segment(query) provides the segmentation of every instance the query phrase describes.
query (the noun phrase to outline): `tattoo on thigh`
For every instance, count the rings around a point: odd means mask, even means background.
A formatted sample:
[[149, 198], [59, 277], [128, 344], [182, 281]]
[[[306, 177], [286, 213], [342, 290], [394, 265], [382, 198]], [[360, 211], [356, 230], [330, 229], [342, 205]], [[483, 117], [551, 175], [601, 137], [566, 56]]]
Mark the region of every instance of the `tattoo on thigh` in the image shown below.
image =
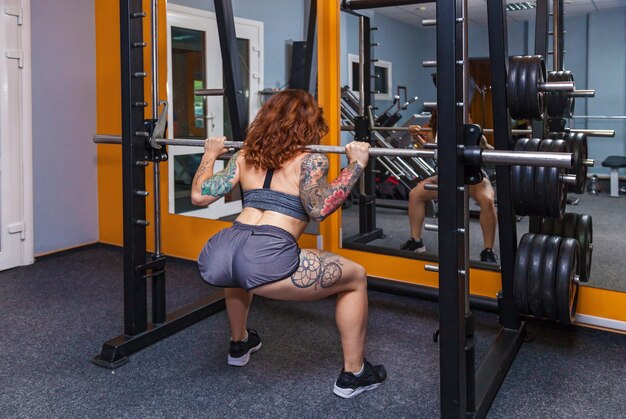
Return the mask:
[[322, 288], [327, 288], [335, 284], [341, 279], [342, 273], [342, 265], [340, 256], [334, 254], [329, 252], [322, 251], [319, 256], [311, 252], [303, 252], [300, 256], [300, 265], [298, 269], [292, 276], [292, 282], [296, 287], [303, 288], [308, 288], [314, 285], [316, 289], [318, 285]]

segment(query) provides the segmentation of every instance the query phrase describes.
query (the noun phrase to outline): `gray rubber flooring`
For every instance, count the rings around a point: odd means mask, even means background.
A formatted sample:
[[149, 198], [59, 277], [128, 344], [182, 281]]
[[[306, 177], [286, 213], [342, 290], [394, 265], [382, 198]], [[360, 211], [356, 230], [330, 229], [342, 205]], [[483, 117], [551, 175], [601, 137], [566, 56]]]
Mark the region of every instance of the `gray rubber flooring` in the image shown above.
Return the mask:
[[[334, 322], [334, 301], [330, 299], [307, 303], [282, 302], [259, 298], [254, 300], [248, 326], [258, 329], [264, 344], [244, 369], [226, 366], [229, 334], [225, 315], [222, 311], [132, 356], [126, 365], [112, 372], [90, 363], [104, 342], [122, 332], [122, 252], [120, 248], [98, 245], [38, 259], [34, 265], [0, 272], [0, 314], [3, 320], [0, 337], [0, 418], [434, 418], [439, 416], [439, 347], [431, 339], [438, 326], [438, 306], [434, 303], [371, 291], [367, 356], [371, 361], [384, 364], [389, 372], [389, 380], [376, 390], [346, 401], [332, 395], [332, 387], [341, 367], [340, 345]], [[582, 328], [564, 329], [548, 323], [534, 322], [528, 328], [533, 341], [523, 345], [488, 415], [493, 418], [626, 418], [626, 336]], [[195, 263], [169, 259], [168, 264], [168, 303], [171, 311], [215, 291], [200, 281]], [[498, 329], [497, 319], [493, 314], [476, 313], [477, 357], [481, 359]]]

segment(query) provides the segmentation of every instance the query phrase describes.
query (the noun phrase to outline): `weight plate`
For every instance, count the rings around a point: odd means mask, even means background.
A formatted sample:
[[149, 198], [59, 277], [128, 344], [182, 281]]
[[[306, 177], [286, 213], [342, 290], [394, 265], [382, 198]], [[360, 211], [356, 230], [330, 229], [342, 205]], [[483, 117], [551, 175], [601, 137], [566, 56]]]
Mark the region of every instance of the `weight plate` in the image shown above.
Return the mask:
[[[526, 215], [521, 212], [523, 208], [522, 183], [522, 166], [517, 165], [513, 165], [510, 170], [511, 178], [511, 188], [512, 200], [514, 208], [514, 213], [521, 215]], [[523, 151], [525, 147], [529, 140], [529, 138], [521, 138], [515, 143], [514, 150], [519, 151]]]
[[[571, 116], [569, 113], [571, 108], [570, 103], [573, 98], [565, 92], [556, 92], [550, 92], [545, 94], [545, 99], [547, 103], [546, 112], [549, 118], [567, 118]], [[573, 81], [573, 77], [571, 77], [571, 72], [563, 71], [557, 71], [555, 72], [550, 72], [547, 78], [550, 81], [558, 82], [567, 81]]]
[[555, 291], [555, 281], [557, 264], [560, 244], [561, 244], [562, 238], [558, 236], [548, 236], [548, 238], [545, 246], [544, 263], [542, 275], [542, 297], [543, 315], [548, 319], [554, 321], [558, 321]]
[[551, 218], [544, 218], [542, 223], [541, 234], [552, 235], [553, 235], [554, 225], [555, 219]]
[[579, 243], [580, 249], [580, 268], [579, 277], [582, 282], [588, 282], [590, 278], [590, 273], [592, 260], [593, 240], [592, 216], [583, 214], [579, 216], [575, 236]]
[[507, 82], [507, 95], [508, 103], [510, 114], [513, 119], [519, 119], [519, 112], [517, 86], [517, 79], [518, 67], [521, 56], [513, 56], [509, 61], [509, 66]]
[[[547, 168], [543, 166], [535, 167], [534, 188], [534, 192], [535, 200], [534, 198], [535, 215], [543, 217], [547, 216], [548, 212], [547, 207], [547, 186], [546, 184]], [[549, 139], [544, 139], [539, 143], [538, 151], [545, 152], [549, 150], [553, 140]], [[545, 234], [552, 234], [550, 233], [542, 233]]]
[[[563, 117], [566, 118], [570, 118], [573, 116], [575, 105], [575, 97], [566, 93], [567, 92], [562, 92], [564, 97], [566, 98], [566, 103], [567, 103]], [[568, 71], [564, 71], [563, 81], [567, 81], [574, 82], [574, 78], [572, 72]]]
[[566, 141], [569, 151], [573, 154], [574, 158], [574, 163], [572, 168], [567, 170], [566, 173], [572, 175], [576, 176], [577, 184], [575, 185], [568, 184], [567, 188], [569, 192], [575, 192], [577, 189], [579, 181], [579, 175], [580, 167], [582, 162], [580, 156], [581, 151], [581, 147], [580, 140], [576, 138], [577, 137], [572, 138], [568, 136]]
[[578, 242], [574, 239], [568, 238], [564, 238], [561, 243], [558, 256], [555, 283], [555, 290], [557, 313], [558, 320], [565, 324], [570, 324], [574, 321], [577, 299], [577, 291], [578, 285], [574, 280], [574, 276], [578, 270], [578, 261], [579, 249]]
[[533, 216], [529, 217], [529, 233], [539, 234], [543, 234], [541, 233], [542, 225], [542, 218], [538, 217], [534, 217]]
[[551, 132], [548, 134], [548, 138], [553, 139], [563, 139], [566, 134], [565, 132]]
[[[557, 92], [547, 92], [546, 95], [546, 112], [549, 118], [562, 118], [561, 101]], [[561, 71], [552, 71], [547, 73], [547, 80], [550, 82], [559, 81]]]
[[[547, 195], [548, 199], [547, 203], [548, 217], [561, 219], [563, 217], [565, 208], [567, 201], [567, 191], [565, 183], [561, 181], [560, 176], [564, 173], [562, 169], [551, 167], [547, 168]], [[563, 152], [565, 148], [564, 140], [554, 140], [548, 151], [555, 152]]]
[[[560, 214], [557, 218], [561, 219], [564, 215], [567, 202], [567, 184], [560, 180], [560, 175], [565, 173], [563, 169], [559, 169], [559, 197], [560, 201], [559, 206], [559, 214]], [[563, 140], [554, 140], [554, 141], [550, 151], [562, 153], [567, 152], [567, 143]]]
[[580, 147], [579, 156], [579, 162], [577, 174], [577, 183], [574, 188], [573, 192], [579, 194], [584, 194], [587, 181], [587, 174], [588, 168], [583, 162], [588, 159], [588, 147], [587, 138], [584, 133], [576, 133], [576, 140]]
[[532, 248], [531, 247], [530, 259], [527, 278], [528, 304], [530, 314], [536, 317], [543, 317], [542, 276], [545, 262], [544, 257], [546, 244], [550, 236], [544, 235], [536, 235]]
[[536, 235], [528, 233], [522, 236], [516, 253], [514, 273], [514, 300], [519, 313], [525, 315], [529, 313], [528, 306], [527, 278], [530, 259], [530, 254]]
[[529, 117], [535, 119], [542, 119], [545, 112], [544, 93], [539, 90], [539, 85], [543, 84], [545, 80], [545, 64], [541, 56], [528, 56], [526, 60], [526, 66], [527, 70], [526, 79], [526, 105]]
[[565, 213], [565, 214], [561, 223], [562, 227], [561, 236], [565, 238], [576, 238], [576, 229], [578, 221], [578, 214], [574, 213]]
[[[535, 184], [535, 166], [522, 166], [522, 183], [521, 190], [523, 203], [522, 206], [523, 215], [538, 215], [535, 206], [535, 198], [534, 194]], [[527, 142], [524, 151], [537, 151], [541, 140], [537, 138], [532, 138]]]
[[552, 218], [553, 221], [550, 234], [558, 236], [563, 237], [563, 225], [562, 220], [557, 218]]
[[528, 69], [528, 56], [523, 56], [520, 60], [517, 71], [517, 107], [518, 105], [520, 119], [525, 119], [530, 117], [529, 112], [527, 98]]

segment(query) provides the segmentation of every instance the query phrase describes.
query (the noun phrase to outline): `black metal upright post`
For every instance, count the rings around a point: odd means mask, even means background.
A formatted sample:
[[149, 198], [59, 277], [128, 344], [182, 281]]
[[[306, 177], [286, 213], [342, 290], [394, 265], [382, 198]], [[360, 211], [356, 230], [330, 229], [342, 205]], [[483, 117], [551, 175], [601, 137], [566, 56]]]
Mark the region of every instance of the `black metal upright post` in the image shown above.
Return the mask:
[[[363, 115], [356, 122], [362, 124], [362, 129], [357, 129], [357, 140], [371, 142], [371, 136], [372, 134], [368, 128], [371, 122], [369, 119], [369, 109], [373, 106], [372, 83], [371, 31], [370, 18], [365, 16], [359, 16], [359, 28], [360, 38], [359, 43], [361, 51], [360, 58], [362, 61], [362, 71], [359, 77], [363, 87], [361, 94], [363, 95], [361, 102]], [[372, 161], [364, 171], [363, 176], [364, 187], [359, 196], [359, 232], [361, 236], [366, 237], [376, 231], [375, 180], [373, 172], [373, 167], [374, 161]], [[373, 240], [373, 237], [368, 237], [367, 241]]]
[[132, 46], [136, 42], [143, 42], [143, 20], [147, 15], [142, 9], [142, 0], [120, 0], [122, 112], [122, 161], [123, 197], [124, 289], [124, 330], [127, 335], [135, 335], [145, 331], [147, 327], [147, 307], [146, 282], [141, 271], [136, 270], [138, 266], [146, 263], [146, 222], [145, 198], [135, 192], [145, 190], [145, 145], [146, 139], [144, 123], [145, 116], [144, 79], [146, 75], [143, 60], [143, 49]]
[[310, 0], [310, 4], [309, 11], [307, 29], [305, 67], [305, 84], [308, 88], [308, 92], [315, 97], [317, 90], [317, 56], [316, 52], [317, 48], [317, 0]]
[[439, 252], [440, 341], [440, 383], [441, 415], [445, 418], [459, 418], [467, 416], [467, 371], [465, 347], [466, 332], [465, 321], [465, 311], [466, 281], [464, 223], [465, 211], [463, 156], [461, 146], [463, 142], [463, 67], [457, 63], [463, 62], [462, 23], [457, 21], [458, 13], [461, 9], [460, 0], [438, 0], [436, 14], [437, 22], [437, 79], [438, 143]]
[[[507, 102], [508, 51], [505, 0], [490, 0], [488, 3], [489, 45], [492, 86], [493, 115], [495, 148], [501, 150], [511, 150], [513, 146], [511, 132], [511, 120]], [[506, 329], [518, 329], [520, 325], [520, 319], [513, 300], [513, 278], [517, 245], [516, 222], [511, 197], [510, 166], [496, 166], [496, 182], [498, 190], [498, 229], [500, 246], [501, 260], [502, 292], [500, 298], [501, 305], [500, 322]]]
[[245, 131], [247, 126], [248, 116], [248, 110], [245, 105], [244, 90], [241, 68], [238, 51], [233, 10], [231, 0], [215, 0], [215, 9], [223, 67], [225, 93], [228, 104], [233, 140], [243, 141], [245, 138]]
[[[536, 0], [535, 23], [535, 37], [534, 54], [543, 56], [546, 61], [548, 57], [548, 48], [550, 28], [549, 21], [549, 0]], [[543, 120], [532, 120], [531, 125], [533, 138], [545, 138], [547, 131], [547, 123]]]
[[[149, 155], [152, 151], [146, 142], [152, 135], [152, 120], [146, 121], [144, 112], [148, 105], [144, 95], [144, 81], [147, 76], [144, 65], [143, 19], [149, 15], [142, 9], [142, 0], [120, 0], [120, 18], [122, 119], [123, 238], [124, 252], [124, 333], [104, 343], [100, 354], [93, 358], [94, 364], [114, 370], [128, 361], [128, 356], [201, 320], [225, 308], [223, 295], [221, 291], [164, 316], [165, 306], [165, 263], [163, 254], [147, 261], [146, 242], [146, 212], [145, 169], [148, 164]], [[158, 312], [153, 324], [148, 322], [147, 295], [146, 280], [158, 276], [155, 307]]]

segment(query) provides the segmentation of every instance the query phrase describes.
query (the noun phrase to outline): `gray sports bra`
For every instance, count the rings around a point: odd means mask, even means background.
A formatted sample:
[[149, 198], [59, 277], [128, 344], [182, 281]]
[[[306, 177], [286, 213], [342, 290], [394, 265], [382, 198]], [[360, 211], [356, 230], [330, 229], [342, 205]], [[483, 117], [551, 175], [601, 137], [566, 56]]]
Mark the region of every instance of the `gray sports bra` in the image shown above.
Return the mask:
[[243, 192], [243, 207], [250, 207], [262, 210], [267, 210], [276, 212], [304, 221], [311, 221], [305, 210], [299, 197], [278, 191], [271, 190], [270, 186], [274, 171], [273, 169], [268, 169], [266, 175], [262, 189], [254, 189]]

